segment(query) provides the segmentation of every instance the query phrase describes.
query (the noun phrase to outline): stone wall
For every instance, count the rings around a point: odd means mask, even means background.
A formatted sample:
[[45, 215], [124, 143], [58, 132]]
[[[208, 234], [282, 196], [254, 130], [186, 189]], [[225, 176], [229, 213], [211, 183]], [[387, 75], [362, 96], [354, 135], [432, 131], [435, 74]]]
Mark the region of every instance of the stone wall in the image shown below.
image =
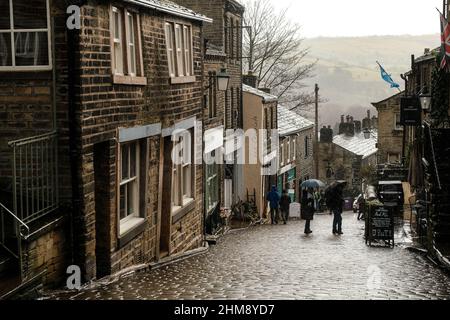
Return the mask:
[[[139, 86], [113, 83], [111, 67], [109, 8], [108, 3], [91, 0], [82, 9], [82, 27], [80, 31], [79, 73], [80, 87], [78, 102], [81, 130], [80, 148], [82, 164], [81, 171], [82, 209], [77, 218], [76, 243], [77, 261], [82, 266], [86, 281], [96, 277], [96, 229], [94, 151], [95, 145], [111, 141], [110, 150], [108, 183], [110, 187], [109, 192], [100, 194], [110, 203], [109, 225], [103, 227], [110, 228], [108, 244], [110, 249], [111, 273], [137, 263], [148, 262], [156, 259], [158, 222], [157, 217], [159, 197], [164, 196], [159, 189], [160, 147], [160, 139], [156, 137], [147, 139], [149, 153], [147, 159], [147, 189], [145, 193], [146, 210], [145, 215], [147, 222], [145, 230], [125, 245], [118, 245], [117, 215], [116, 162], [117, 146], [115, 142], [117, 127], [132, 127], [162, 122], [163, 129], [169, 127], [182, 120], [193, 117], [201, 120], [202, 88], [202, 49], [200, 24], [188, 20], [184, 22], [192, 25], [195, 82], [182, 84], [171, 84], [168, 71], [164, 29], [164, 22], [175, 17], [149, 10], [135, 7], [140, 13], [144, 74], [147, 79], [147, 85]], [[178, 253], [201, 245], [202, 223], [202, 168], [196, 165], [195, 176], [195, 209], [171, 227], [171, 253]]]
[[395, 125], [396, 120], [395, 116], [400, 114], [400, 102], [401, 96], [398, 94], [374, 105], [377, 109], [378, 113], [378, 163], [388, 163], [388, 155], [391, 155], [390, 159], [392, 162], [392, 155], [398, 155], [399, 160], [400, 160], [402, 152], [403, 134], [402, 127], [396, 128]]

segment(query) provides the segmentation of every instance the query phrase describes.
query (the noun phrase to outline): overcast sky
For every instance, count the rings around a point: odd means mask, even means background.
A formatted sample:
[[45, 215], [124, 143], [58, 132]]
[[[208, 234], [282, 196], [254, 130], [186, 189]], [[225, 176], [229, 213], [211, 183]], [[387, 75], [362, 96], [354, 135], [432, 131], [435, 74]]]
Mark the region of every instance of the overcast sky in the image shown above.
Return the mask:
[[440, 33], [439, 16], [435, 8], [442, 10], [442, 0], [270, 0], [278, 10], [290, 6], [289, 15], [291, 19], [300, 23], [303, 28], [302, 36], [308, 38], [322, 36], [355, 36], [378, 35], [402, 35], [406, 34], [415, 35]]

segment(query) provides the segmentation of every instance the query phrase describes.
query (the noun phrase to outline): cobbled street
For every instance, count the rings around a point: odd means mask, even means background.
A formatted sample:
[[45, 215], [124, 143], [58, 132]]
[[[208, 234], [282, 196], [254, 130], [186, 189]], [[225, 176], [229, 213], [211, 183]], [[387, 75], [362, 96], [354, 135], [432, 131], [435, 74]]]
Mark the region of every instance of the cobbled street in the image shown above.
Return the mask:
[[286, 225], [265, 225], [232, 232], [221, 238], [218, 244], [211, 247], [207, 253], [152, 271], [137, 273], [107, 285], [101, 285], [78, 292], [61, 292], [45, 297], [52, 299], [446, 299], [450, 298], [450, 277], [421, 255], [406, 249], [407, 243], [398, 243], [395, 248], [367, 247], [363, 239], [364, 222], [358, 221], [353, 213], [347, 212], [344, 216], [343, 227], [344, 235], [339, 237], [331, 234], [331, 224], [332, 218], [329, 214], [316, 215], [312, 225], [313, 234], [307, 237], [303, 233], [304, 221], [291, 221]]

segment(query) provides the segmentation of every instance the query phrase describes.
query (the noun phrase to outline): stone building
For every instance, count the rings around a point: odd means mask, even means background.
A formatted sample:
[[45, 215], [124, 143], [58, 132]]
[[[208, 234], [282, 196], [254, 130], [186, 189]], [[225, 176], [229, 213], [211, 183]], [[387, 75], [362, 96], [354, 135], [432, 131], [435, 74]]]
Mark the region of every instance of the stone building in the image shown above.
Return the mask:
[[[450, 267], [449, 261], [450, 233], [450, 204], [448, 200], [450, 196], [450, 183], [448, 153], [450, 149], [450, 100], [449, 96], [450, 88], [450, 78], [448, 70], [440, 68], [441, 61], [440, 48], [432, 50], [426, 49], [423, 55], [413, 60], [411, 70], [406, 73], [407, 87], [407, 95], [417, 97], [423, 94], [429, 94], [431, 103], [428, 109], [422, 110], [420, 126], [406, 126], [407, 132], [405, 142], [408, 170], [408, 181], [411, 187], [412, 197], [407, 201], [419, 200], [428, 205], [424, 207], [418, 206], [413, 208], [413, 226], [428, 250], [428, 254], [446, 266]], [[426, 228], [419, 221], [426, 221]]]
[[[370, 165], [375, 167], [377, 163], [377, 150], [376, 146], [377, 140], [377, 130], [373, 127], [365, 132], [361, 131], [361, 122], [354, 120], [352, 116], [347, 116], [345, 120], [342, 115], [338, 134], [333, 137], [333, 130], [329, 127], [324, 127], [320, 130], [319, 153], [319, 175], [318, 179], [328, 184], [337, 180], [347, 180], [347, 193], [355, 196], [361, 192], [362, 179], [361, 172], [362, 168]], [[370, 117], [363, 120], [364, 123], [369, 123], [376, 125], [375, 121]]]
[[404, 96], [405, 92], [403, 91], [381, 101], [372, 104], [378, 111], [379, 126], [378, 131], [378, 141], [377, 145], [378, 149], [378, 164], [391, 163], [397, 163], [401, 162], [402, 156], [403, 132], [404, 128], [400, 123], [400, 99]]
[[[18, 39], [0, 60], [0, 184], [3, 189], [0, 214], [6, 218], [1, 233], [15, 242], [2, 242], [2, 256], [17, 257], [8, 279], [16, 276], [18, 280], [12, 287], [40, 278], [46, 285], [60, 285], [68, 265], [80, 266], [83, 281], [99, 278], [137, 264], [156, 261], [200, 247], [203, 243], [203, 172], [201, 164], [202, 150], [196, 147], [202, 144], [203, 56], [202, 28], [204, 23], [212, 23], [211, 19], [167, 0], [115, 1], [79, 0], [81, 29], [66, 29], [66, 3], [62, 1], [36, 0], [31, 1], [1, 1], [1, 12], [10, 12], [15, 22], [13, 29], [0, 34], [0, 42], [13, 36]], [[9, 28], [10, 21], [1, 20], [0, 29]], [[178, 161], [171, 156], [174, 148], [178, 151]], [[21, 232], [12, 229], [15, 224], [21, 226]]]
[[278, 179], [277, 184], [279, 192], [286, 189], [291, 197], [292, 201], [299, 201], [300, 197], [300, 192], [299, 185], [302, 181], [307, 180], [313, 176], [313, 147], [314, 123], [281, 105], [278, 105], [278, 120], [279, 148], [279, 162]]
[[[265, 217], [266, 211], [266, 203], [265, 198], [272, 185], [276, 185], [277, 165], [277, 149], [278, 141], [274, 141], [272, 137], [272, 129], [278, 129], [277, 114], [277, 108], [278, 98], [265, 91], [243, 84], [243, 129], [246, 134], [243, 140], [245, 144], [243, 151], [245, 164], [243, 171], [244, 189], [247, 201], [254, 199], [256, 206], [261, 217]], [[271, 172], [271, 170], [275, 165], [275, 170]]]
[[[221, 0], [217, 1], [201, 0], [175, 0], [175, 2], [211, 18], [213, 22], [204, 26], [202, 35], [206, 46], [204, 65], [204, 85], [206, 89], [204, 93], [204, 129], [213, 134], [219, 135], [219, 131], [223, 132], [221, 136], [226, 137], [226, 130], [242, 129], [242, 26], [244, 7], [238, 2], [234, 0]], [[243, 197], [242, 182], [242, 167], [229, 161], [224, 164], [220, 164], [205, 166], [206, 187], [205, 192], [205, 212], [207, 233], [214, 233], [219, 226], [219, 215], [221, 210], [228, 211], [233, 203]], [[229, 77], [229, 85], [225, 92], [218, 90], [217, 81], [214, 77], [222, 70], [226, 71]], [[221, 146], [216, 143], [213, 157], [223, 157]]]

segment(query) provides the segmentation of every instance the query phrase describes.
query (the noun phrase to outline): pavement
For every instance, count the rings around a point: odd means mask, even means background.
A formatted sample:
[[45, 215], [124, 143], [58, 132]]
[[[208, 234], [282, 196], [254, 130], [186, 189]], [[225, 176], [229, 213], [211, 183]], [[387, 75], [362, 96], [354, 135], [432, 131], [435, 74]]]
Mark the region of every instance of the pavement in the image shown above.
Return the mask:
[[331, 235], [332, 216], [325, 214], [316, 215], [311, 224], [312, 234], [308, 236], [303, 234], [304, 221], [289, 221], [287, 225], [263, 225], [232, 232], [224, 236], [205, 253], [158, 269], [133, 274], [106, 285], [99, 284], [80, 291], [70, 291], [46, 292], [44, 299], [181, 299], [253, 299], [257, 300], [288, 299], [450, 299], [450, 276], [422, 255], [407, 249], [409, 242], [401, 228], [397, 232], [396, 246], [392, 248], [366, 246], [363, 236], [364, 232], [364, 222], [356, 220], [356, 215], [347, 211], [343, 216], [343, 236]]

